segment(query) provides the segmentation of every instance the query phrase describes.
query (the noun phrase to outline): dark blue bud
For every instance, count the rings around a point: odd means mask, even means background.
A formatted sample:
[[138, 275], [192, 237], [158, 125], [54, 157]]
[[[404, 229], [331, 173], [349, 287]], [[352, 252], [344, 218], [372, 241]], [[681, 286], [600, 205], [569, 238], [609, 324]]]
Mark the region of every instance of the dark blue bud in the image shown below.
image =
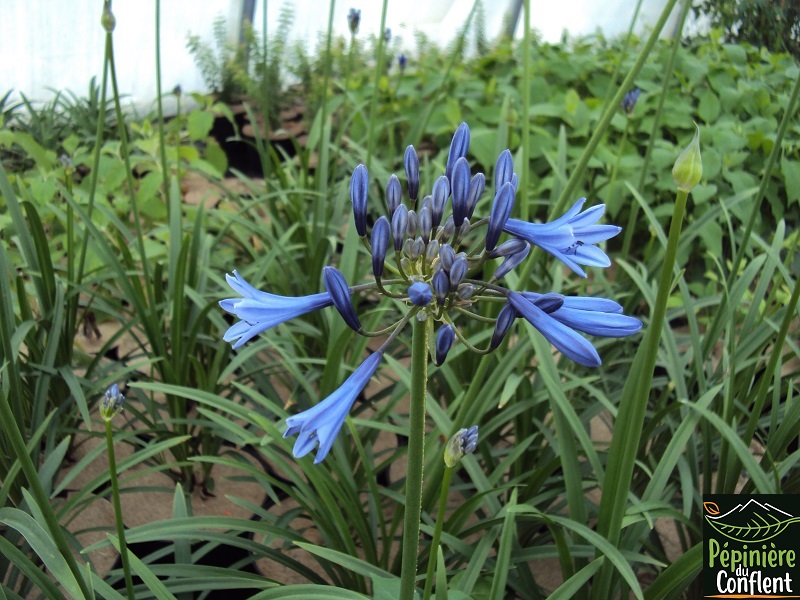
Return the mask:
[[430, 235], [433, 227], [431, 211], [426, 205], [419, 212], [417, 216], [420, 236], [425, 240], [430, 239]]
[[544, 312], [548, 314], [554, 312], [562, 307], [564, 303], [564, 295], [552, 292], [546, 294], [540, 295], [531, 301], [531, 302]]
[[348, 22], [348, 26], [352, 35], [358, 33], [361, 15], [361, 9], [350, 8], [347, 18]]
[[449, 292], [450, 284], [449, 278], [446, 272], [442, 269], [435, 271], [432, 280], [432, 285], [437, 301], [440, 306], [444, 306]]
[[449, 179], [445, 176], [441, 176], [434, 182], [431, 204], [433, 227], [440, 225], [450, 192], [450, 184]]
[[518, 315], [517, 311], [510, 304], [506, 304], [501, 310], [498, 316], [490, 343], [490, 349], [493, 350], [497, 348], [502, 342], [505, 336], [514, 322]]
[[443, 241], [447, 242], [454, 235], [455, 231], [455, 224], [451, 214], [446, 220], [443, 229], [442, 235]]
[[392, 217], [401, 203], [402, 192], [399, 180], [396, 175], [392, 174], [387, 184], [386, 191], [386, 200], [390, 219]]
[[330, 297], [334, 305], [348, 326], [358, 332], [361, 328], [360, 323], [352, 303], [350, 290], [344, 277], [335, 267], [326, 266], [323, 270], [324, 283]]
[[418, 236], [414, 241], [412, 247], [412, 258], [415, 260], [420, 257], [423, 253], [425, 249], [425, 243], [421, 236]]
[[638, 88], [634, 88], [625, 95], [621, 103], [621, 107], [624, 112], [629, 115], [632, 113], [638, 100], [641, 90]]
[[409, 212], [405, 205], [400, 204], [397, 208], [392, 217], [391, 225], [391, 229], [394, 245], [394, 249], [397, 253], [402, 250], [408, 224], [408, 216]]
[[477, 204], [485, 189], [485, 177], [483, 173], [478, 173], [473, 176], [470, 182], [467, 206], [467, 218], [471, 219]]
[[404, 54], [400, 54], [398, 58], [398, 64], [401, 71], [404, 71], [407, 65], [407, 58]]
[[456, 232], [453, 243], [457, 245], [467, 236], [469, 232], [471, 227], [470, 222], [468, 218], [464, 218], [463, 222]]
[[440, 251], [440, 259], [442, 266], [445, 271], [449, 272], [455, 260], [455, 253], [452, 247], [448, 244], [443, 244]]
[[418, 196], [419, 184], [419, 162], [417, 154], [413, 146], [409, 145], [405, 150], [404, 159], [404, 167], [408, 184], [408, 192], [409, 198], [415, 202]]
[[433, 297], [433, 293], [429, 284], [422, 282], [416, 282], [409, 286], [407, 292], [409, 299], [414, 305], [422, 307], [429, 305]]
[[513, 238], [501, 244], [494, 249], [488, 254], [488, 258], [497, 258], [511, 255], [522, 251], [529, 246], [527, 242], [519, 238]]
[[452, 346], [455, 339], [455, 330], [453, 326], [449, 324], [444, 324], [439, 329], [437, 335], [435, 347], [436, 351], [435, 362], [434, 360], [436, 366], [441, 366], [444, 362], [449, 351]]
[[372, 264], [374, 277], [378, 278], [382, 277], [384, 269], [384, 262], [389, 244], [390, 232], [390, 225], [388, 220], [385, 216], [381, 216], [374, 224], [371, 235]]
[[499, 155], [496, 165], [494, 177], [495, 189], [496, 195], [505, 183], [511, 182], [514, 170], [513, 159], [510, 150], [507, 149]]
[[473, 295], [475, 290], [475, 286], [471, 284], [462, 284], [459, 286], [456, 296], [461, 300], [469, 300]]
[[491, 252], [494, 248], [510, 215], [514, 205], [515, 195], [512, 183], [507, 182], [500, 190], [496, 196], [492, 205], [486, 237], [485, 247], [487, 251]]
[[530, 246], [526, 244], [523, 250], [514, 254], [507, 256], [495, 272], [492, 277], [493, 280], [501, 279], [503, 277], [520, 264], [528, 255], [530, 250]]
[[469, 147], [470, 139], [470, 132], [467, 123], [461, 123], [454, 134], [449, 151], [445, 174], [450, 180], [455, 164], [458, 159], [466, 156]]
[[354, 219], [357, 233], [361, 237], [366, 237], [367, 221], [367, 207], [368, 185], [369, 181], [367, 168], [363, 164], [359, 164], [353, 172], [351, 179], [350, 191], [353, 208]]
[[413, 210], [408, 210], [408, 223], [407, 227], [406, 234], [411, 238], [415, 237], [418, 229], [418, 218], [416, 212]]
[[460, 224], [467, 215], [470, 181], [470, 172], [469, 165], [466, 159], [462, 157], [458, 159], [454, 167], [452, 177], [453, 216], [454, 222]]
[[450, 269], [449, 275], [450, 281], [450, 291], [456, 291], [459, 285], [467, 275], [468, 269], [468, 262], [466, 257], [463, 253], [459, 253], [456, 257]]

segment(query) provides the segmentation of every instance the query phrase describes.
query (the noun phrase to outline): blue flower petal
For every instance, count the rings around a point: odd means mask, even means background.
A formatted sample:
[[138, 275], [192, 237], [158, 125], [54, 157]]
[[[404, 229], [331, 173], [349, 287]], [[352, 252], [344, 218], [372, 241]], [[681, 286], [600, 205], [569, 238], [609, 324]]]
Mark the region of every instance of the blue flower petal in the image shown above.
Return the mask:
[[362, 363], [339, 388], [316, 406], [286, 419], [287, 429], [283, 437], [298, 435], [292, 454], [297, 458], [305, 456], [318, 444], [319, 446], [313, 464], [319, 464], [328, 454], [340, 430], [356, 399], [376, 371], [382, 358], [382, 352], [375, 352]]

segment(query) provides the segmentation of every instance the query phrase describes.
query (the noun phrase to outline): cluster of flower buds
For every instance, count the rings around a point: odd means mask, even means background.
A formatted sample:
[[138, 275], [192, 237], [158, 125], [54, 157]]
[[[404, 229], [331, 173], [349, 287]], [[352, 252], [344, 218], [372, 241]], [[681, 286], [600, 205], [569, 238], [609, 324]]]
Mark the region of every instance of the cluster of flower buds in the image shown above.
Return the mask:
[[359, 30], [360, 21], [361, 17], [361, 9], [350, 8], [347, 17], [348, 25], [351, 35], [356, 35]]
[[121, 393], [117, 384], [116, 383], [106, 390], [104, 397], [100, 401], [100, 416], [106, 421], [110, 421], [123, 410], [123, 406], [125, 398]]
[[[563, 216], [549, 223], [531, 223], [511, 218], [519, 184], [509, 149], [501, 153], [495, 166], [493, 198], [488, 217], [474, 216], [486, 188], [484, 173], [472, 174], [467, 157], [470, 139], [469, 127], [463, 122], [454, 133], [443, 175], [434, 182], [430, 194], [420, 197], [419, 159], [413, 145], [405, 149], [406, 202], [403, 197], [402, 185], [397, 175], [391, 175], [385, 187], [386, 212], [369, 227], [369, 173], [363, 164], [354, 169], [350, 183], [355, 230], [370, 254], [374, 282], [351, 287], [333, 266], [323, 269], [326, 292], [295, 299], [278, 296], [254, 289], [234, 271], [227, 282], [242, 297], [222, 300], [220, 306], [240, 319], [223, 336], [235, 348], [275, 325], [317, 309], [333, 305], [352, 329], [363, 335], [390, 334], [380, 348], [363, 362], [339, 389], [315, 407], [289, 418], [286, 435], [299, 435], [293, 453], [302, 457], [318, 445], [315, 463], [324, 459], [356, 398], [376, 370], [384, 352], [412, 318], [437, 323], [433, 362], [441, 366], [457, 338], [467, 349], [484, 354], [497, 349], [518, 317], [524, 318], [561, 353], [581, 365], [595, 367], [602, 363], [596, 349], [581, 333], [605, 337], [624, 337], [638, 332], [642, 325], [638, 319], [624, 315], [620, 304], [605, 298], [565, 296], [557, 293], [517, 292], [501, 286], [501, 280], [526, 259], [533, 245], [551, 254], [581, 277], [587, 277], [581, 266], [609, 267], [611, 261], [597, 244], [619, 234], [620, 227], [596, 224], [605, 211], [602, 204], [581, 212], [585, 199], [578, 200]], [[380, 332], [364, 332], [351, 300], [353, 293], [372, 292], [401, 301], [406, 308], [403, 318]], [[476, 348], [459, 330], [458, 323], [468, 319], [493, 324], [494, 329], [487, 348]], [[481, 303], [502, 304], [496, 319], [477, 312]]]

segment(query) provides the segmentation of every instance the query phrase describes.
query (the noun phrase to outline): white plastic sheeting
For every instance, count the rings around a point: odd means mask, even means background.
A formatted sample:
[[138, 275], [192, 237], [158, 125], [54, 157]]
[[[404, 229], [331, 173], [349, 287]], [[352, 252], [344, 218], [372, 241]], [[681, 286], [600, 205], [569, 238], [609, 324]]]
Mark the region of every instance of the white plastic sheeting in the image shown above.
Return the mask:
[[[53, 90], [71, 90], [80, 96], [85, 94], [90, 78], [101, 74], [104, 46], [104, 30], [99, 26], [103, 0], [0, 0], [0, 97], [10, 88], [35, 100], [46, 100], [53, 95]], [[191, 32], [211, 42], [213, 20], [222, 15], [229, 21], [231, 39], [237, 39], [243, 0], [161, 0], [161, 47], [162, 89], [165, 94], [180, 83], [184, 91], [205, 91], [205, 84], [186, 47], [187, 35]], [[156, 96], [155, 71], [155, 0], [115, 0], [112, 7], [117, 23], [114, 34], [115, 54], [120, 92], [128, 96], [128, 103], [147, 110]], [[601, 31], [610, 37], [626, 31], [636, 4], [635, 0], [562, 0], [551, 2], [532, 1], [532, 26], [540, 32], [546, 41], [558, 41], [565, 29], [573, 37]], [[420, 30], [438, 43], [447, 43], [465, 21], [472, 5], [472, 0], [389, 0], [387, 25], [411, 53], [414, 47], [414, 30]], [[306, 40], [309, 50], [314, 48], [320, 32], [327, 28], [330, 6], [328, 0], [288, 0], [295, 10], [295, 19], [291, 34], [293, 40]], [[382, 1], [378, 0], [339, 0], [335, 3], [334, 20], [337, 34], [348, 34], [346, 16], [351, 6], [362, 10], [360, 34], [378, 33], [380, 26]], [[484, 0], [486, 33], [491, 37], [501, 30], [504, 14], [513, 0]], [[638, 23], [640, 33], [654, 23], [666, 0], [644, 0]], [[277, 25], [282, 0], [270, 0], [267, 5], [268, 29], [271, 33]], [[256, 0], [255, 29], [261, 31], [263, 0]]]

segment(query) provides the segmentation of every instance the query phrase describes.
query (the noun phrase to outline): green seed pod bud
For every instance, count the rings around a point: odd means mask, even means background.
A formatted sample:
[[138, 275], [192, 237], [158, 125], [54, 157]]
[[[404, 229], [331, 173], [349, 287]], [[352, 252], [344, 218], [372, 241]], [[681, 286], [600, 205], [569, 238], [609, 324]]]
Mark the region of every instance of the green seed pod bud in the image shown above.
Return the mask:
[[108, 34], [114, 31], [116, 23], [116, 19], [110, 9], [110, 7], [106, 6], [103, 11], [101, 18], [101, 24], [104, 29]]
[[444, 461], [447, 467], [452, 468], [456, 466], [462, 459], [465, 455], [473, 453], [477, 447], [478, 437], [478, 427], [474, 426], [467, 429], [462, 429], [452, 436], [445, 447], [444, 454]]
[[106, 391], [104, 396], [101, 400], [99, 405], [101, 417], [106, 421], [111, 421], [117, 414], [123, 410], [124, 397], [121, 393], [117, 384], [115, 383]]
[[672, 172], [675, 183], [680, 191], [688, 192], [699, 183], [702, 177], [702, 163], [700, 150], [699, 131], [697, 127], [692, 141], [683, 151], [675, 162]]

